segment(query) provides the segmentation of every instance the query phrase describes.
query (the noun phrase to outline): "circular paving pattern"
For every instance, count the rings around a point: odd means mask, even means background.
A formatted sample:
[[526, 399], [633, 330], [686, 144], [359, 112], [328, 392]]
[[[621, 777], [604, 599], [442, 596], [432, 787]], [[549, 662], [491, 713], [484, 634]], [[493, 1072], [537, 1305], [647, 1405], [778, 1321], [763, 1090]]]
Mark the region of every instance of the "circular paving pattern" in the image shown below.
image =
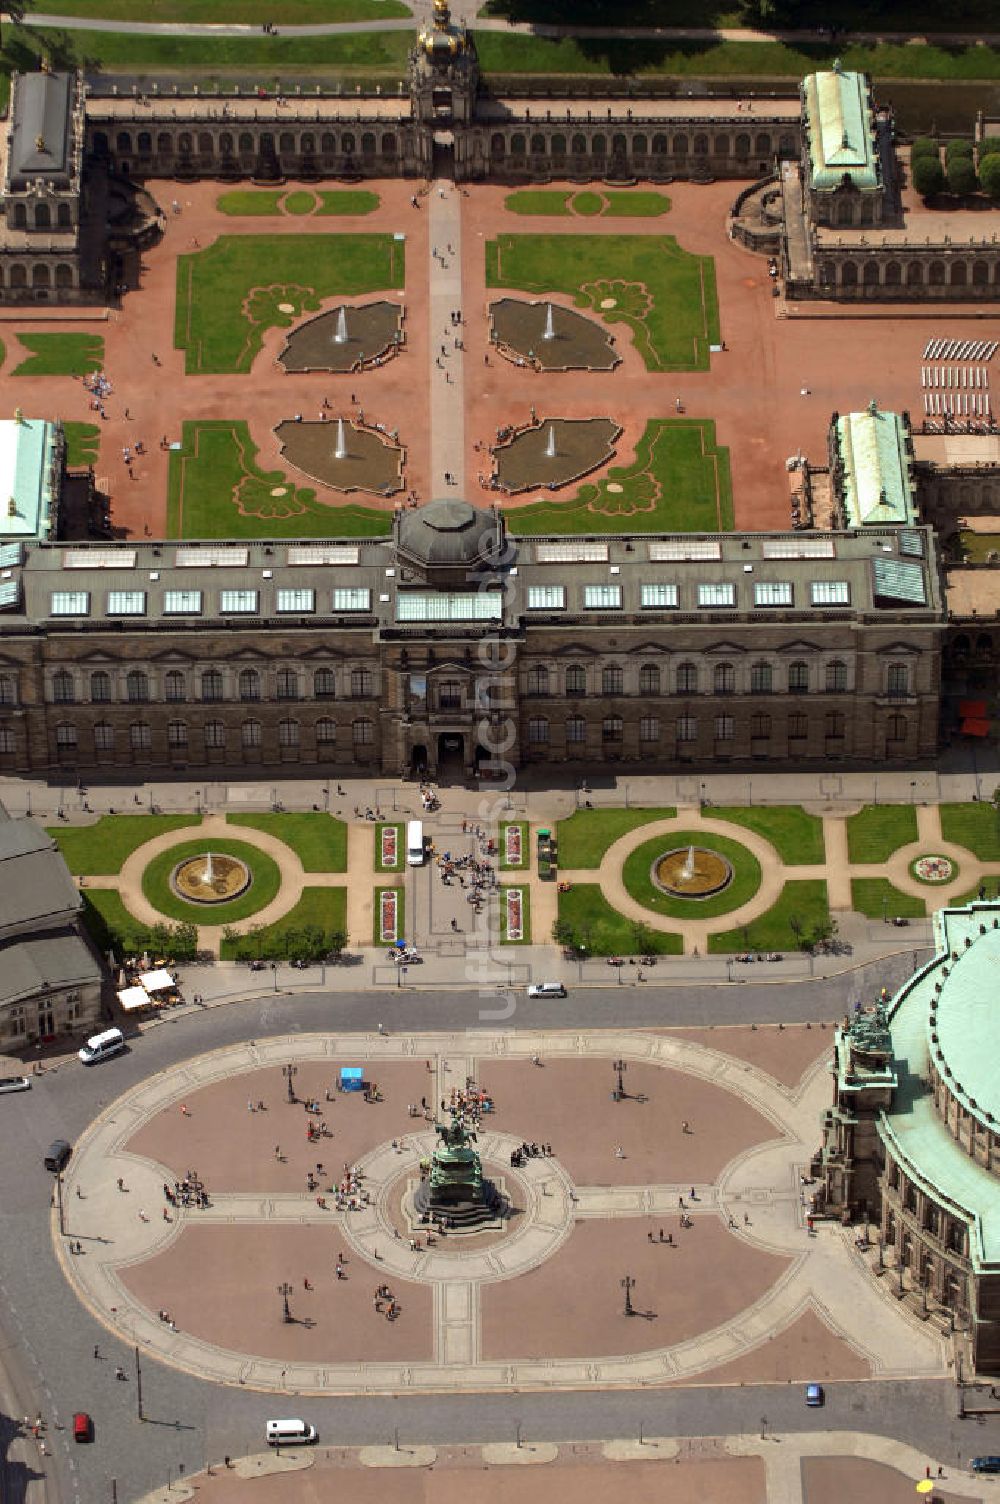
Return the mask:
[[678, 848], [667, 852], [652, 864], [651, 877], [657, 887], [675, 897], [683, 899], [702, 900], [719, 893], [733, 880], [733, 868], [727, 859], [711, 849], [693, 845], [686, 848]]
[[[228, 924], [247, 918], [273, 901], [282, 885], [277, 862], [262, 851], [244, 842], [213, 838], [211, 842], [203, 839], [178, 842], [151, 859], [142, 873], [142, 892], [148, 903], [165, 918], [183, 922], [204, 922], [206, 909], [210, 904], [213, 924]], [[227, 879], [234, 884], [232, 892], [217, 892], [214, 898], [203, 892], [200, 884], [194, 885], [185, 894], [174, 882], [179, 873], [204, 874], [209, 851], [220, 868], [225, 860]]]
[[696, 917], [701, 920], [728, 913], [743, 906], [757, 891], [761, 882], [761, 867], [755, 855], [740, 842], [712, 833], [710, 849], [706, 844], [706, 831], [679, 830], [670, 832], [668, 852], [676, 859], [676, 867], [682, 870], [690, 847], [705, 854], [700, 858], [707, 876], [709, 865], [719, 887], [704, 886], [699, 894], [678, 888], [671, 892], [657, 881], [654, 872], [665, 856], [663, 836], [653, 837], [634, 848], [625, 859], [622, 869], [622, 882], [632, 899], [652, 912], [672, 917], [691, 918], [692, 898], [698, 897]]
[[928, 854], [919, 857], [910, 864], [911, 875], [921, 882], [930, 885], [940, 885], [951, 881], [958, 875], [958, 865], [951, 859], [939, 854]]

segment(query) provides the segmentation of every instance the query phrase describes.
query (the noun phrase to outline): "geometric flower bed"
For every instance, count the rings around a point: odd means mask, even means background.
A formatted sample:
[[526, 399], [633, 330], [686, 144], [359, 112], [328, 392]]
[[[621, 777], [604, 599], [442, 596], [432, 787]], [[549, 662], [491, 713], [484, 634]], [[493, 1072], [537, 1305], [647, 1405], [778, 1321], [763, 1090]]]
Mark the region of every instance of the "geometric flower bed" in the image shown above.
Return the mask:
[[930, 854], [920, 857], [911, 863], [910, 871], [917, 880], [930, 885], [948, 883], [958, 874], [957, 864], [950, 859], [940, 854]]
[[394, 943], [399, 937], [399, 904], [397, 891], [393, 889], [382, 889], [379, 893], [379, 936], [382, 943]]
[[524, 914], [523, 893], [520, 888], [508, 888], [505, 895], [506, 911], [506, 938], [511, 942], [518, 942], [524, 939]]
[[518, 821], [506, 824], [503, 830], [503, 840], [502, 863], [506, 868], [521, 868], [524, 864], [524, 825]]
[[398, 866], [398, 827], [394, 825], [384, 825], [381, 831], [381, 866], [389, 870]]

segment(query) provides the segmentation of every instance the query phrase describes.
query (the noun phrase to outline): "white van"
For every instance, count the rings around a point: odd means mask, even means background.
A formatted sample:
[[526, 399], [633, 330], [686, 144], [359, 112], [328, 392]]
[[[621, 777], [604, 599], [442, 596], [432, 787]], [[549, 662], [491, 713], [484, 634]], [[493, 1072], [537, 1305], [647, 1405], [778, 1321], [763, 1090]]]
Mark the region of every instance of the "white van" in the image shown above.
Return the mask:
[[79, 1059], [86, 1065], [96, 1063], [122, 1051], [125, 1049], [125, 1037], [119, 1028], [111, 1028], [88, 1039], [78, 1052]]
[[407, 825], [406, 845], [407, 853], [407, 864], [411, 866], [423, 866], [425, 858], [424, 837], [422, 820], [410, 820]]
[[298, 1418], [268, 1420], [266, 1424], [266, 1440], [269, 1445], [277, 1447], [284, 1445], [313, 1444], [319, 1439], [315, 1427]]

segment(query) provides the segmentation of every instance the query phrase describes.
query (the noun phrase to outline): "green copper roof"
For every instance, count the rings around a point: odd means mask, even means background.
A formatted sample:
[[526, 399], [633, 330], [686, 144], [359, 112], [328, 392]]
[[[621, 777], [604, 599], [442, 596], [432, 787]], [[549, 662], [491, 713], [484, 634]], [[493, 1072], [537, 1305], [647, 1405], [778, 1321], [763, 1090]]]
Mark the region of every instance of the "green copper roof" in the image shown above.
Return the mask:
[[871, 190], [880, 186], [880, 172], [874, 145], [874, 132], [867, 80], [863, 74], [836, 70], [807, 75], [803, 82], [805, 121], [810, 163], [810, 187], [815, 190], [828, 190], [839, 187], [846, 173], [856, 188]]
[[0, 538], [49, 538], [56, 523], [53, 514], [54, 486], [57, 481], [55, 458], [56, 430], [53, 424], [41, 419], [0, 420]]
[[[1000, 1086], [995, 1079], [1000, 1030], [993, 989], [1000, 956], [1000, 931], [991, 927], [1000, 916], [1000, 904], [985, 903], [935, 914], [936, 956], [899, 993], [891, 1005], [890, 1026], [898, 1085], [891, 1108], [882, 1115], [878, 1126], [909, 1174], [937, 1201], [951, 1208], [969, 1224], [970, 1254], [975, 1269], [1000, 1268], [1000, 1179], [970, 1157], [942, 1122], [925, 1083], [933, 1057], [958, 1101], [994, 1132], [998, 1126], [987, 1114], [1000, 1118]], [[932, 1040], [931, 1011], [935, 1004], [936, 1045]]]
[[835, 428], [837, 446], [843, 469], [845, 520], [848, 527], [871, 525], [909, 525], [915, 521], [914, 495], [910, 475], [910, 463], [906, 448], [906, 430], [901, 418], [895, 413], [879, 411], [873, 402], [865, 412], [847, 414], [838, 418]]

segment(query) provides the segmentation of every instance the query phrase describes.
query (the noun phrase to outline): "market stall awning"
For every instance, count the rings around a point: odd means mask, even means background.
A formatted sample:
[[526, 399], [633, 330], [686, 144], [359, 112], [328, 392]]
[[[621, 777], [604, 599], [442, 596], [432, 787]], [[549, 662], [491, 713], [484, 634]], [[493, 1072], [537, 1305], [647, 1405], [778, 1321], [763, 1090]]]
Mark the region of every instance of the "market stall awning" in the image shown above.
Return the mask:
[[988, 717], [988, 708], [985, 700], [966, 700], [959, 701], [958, 710], [959, 716], [963, 718], [984, 719]]
[[150, 1006], [150, 996], [142, 986], [133, 986], [128, 988], [120, 990], [117, 995], [122, 1008], [126, 1012], [136, 1011]]
[[970, 717], [963, 720], [961, 727], [961, 733], [965, 735], [982, 738], [988, 736], [990, 727], [989, 720]]
[[140, 985], [148, 993], [174, 990], [176, 984], [169, 972], [161, 968], [140, 975], [138, 979]]
[[354, 1091], [361, 1091], [363, 1087], [363, 1068], [342, 1067], [340, 1071], [340, 1089], [345, 1092]]

